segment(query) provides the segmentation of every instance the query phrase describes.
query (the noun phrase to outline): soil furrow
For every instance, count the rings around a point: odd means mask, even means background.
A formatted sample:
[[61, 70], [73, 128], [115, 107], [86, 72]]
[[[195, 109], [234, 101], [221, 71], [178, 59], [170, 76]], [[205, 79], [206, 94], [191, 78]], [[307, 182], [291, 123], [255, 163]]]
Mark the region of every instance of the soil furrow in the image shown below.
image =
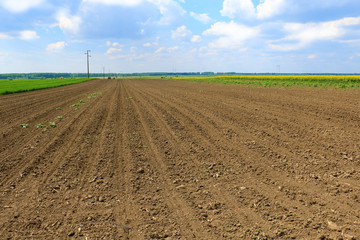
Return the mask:
[[[4, 239], [356, 239], [360, 238], [360, 189], [359, 185], [360, 139], [359, 91], [309, 88], [293, 88], [287, 89], [181, 82], [156, 79], [112, 79], [92, 81], [65, 87], [11, 95], [0, 96], [0, 233]], [[56, 127], [37, 129], [35, 124], [45, 122], [56, 121]], [[29, 128], [21, 128], [20, 123], [29, 123]]]

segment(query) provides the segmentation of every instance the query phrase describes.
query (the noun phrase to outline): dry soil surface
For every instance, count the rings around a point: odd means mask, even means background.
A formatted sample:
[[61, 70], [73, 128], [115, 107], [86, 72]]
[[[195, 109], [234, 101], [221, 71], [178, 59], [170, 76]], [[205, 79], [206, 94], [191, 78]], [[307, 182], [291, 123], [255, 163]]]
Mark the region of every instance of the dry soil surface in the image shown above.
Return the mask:
[[[97, 80], [70, 86], [11, 95], [0, 96], [0, 239], [248, 239], [360, 239], [360, 90], [342, 90], [307, 88], [261, 88], [161, 80], [122, 79], [118, 80]], [[57, 127], [51, 127], [48, 122], [55, 122]], [[29, 124], [27, 128], [21, 127], [23, 123]], [[43, 124], [43, 128], [36, 128], [37, 124]]]

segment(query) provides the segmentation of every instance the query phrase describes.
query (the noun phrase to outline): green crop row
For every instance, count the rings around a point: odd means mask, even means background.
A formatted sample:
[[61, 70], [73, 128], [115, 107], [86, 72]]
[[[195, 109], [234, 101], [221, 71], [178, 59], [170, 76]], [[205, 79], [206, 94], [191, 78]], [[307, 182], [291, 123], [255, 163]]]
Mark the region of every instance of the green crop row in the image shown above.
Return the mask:
[[321, 87], [325, 88], [329, 87], [338, 88], [356, 88], [360, 87], [360, 76], [356, 75], [290, 75], [286, 75], [272, 76], [264, 75], [262, 76], [258, 75], [254, 76], [250, 75], [241, 75], [237, 76], [222, 76], [200, 77], [172, 77], [169, 79], [190, 81], [215, 82], [225, 84], [241, 84], [249, 86], [258, 86], [269, 87], [273, 86], [286, 87], [296, 86], [311, 87]]
[[87, 78], [74, 78], [72, 79], [49, 79], [27, 80], [0, 80], [0, 95], [16, 93], [20, 92], [24, 92], [42, 89], [52, 88], [62, 86], [79, 83], [84, 82], [90, 80]]

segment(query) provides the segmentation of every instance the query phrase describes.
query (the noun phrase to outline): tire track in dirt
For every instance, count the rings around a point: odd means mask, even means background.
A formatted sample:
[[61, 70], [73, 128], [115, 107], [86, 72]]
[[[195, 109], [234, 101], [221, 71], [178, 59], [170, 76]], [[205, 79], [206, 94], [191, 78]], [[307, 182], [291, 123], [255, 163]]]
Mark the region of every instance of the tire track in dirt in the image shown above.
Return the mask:
[[[153, 125], [151, 125], [156, 123], [145, 112], [150, 109], [145, 110], [143, 101], [138, 102], [132, 99], [132, 95], [136, 98], [137, 94], [133, 95], [131, 89], [127, 86], [125, 89], [129, 91], [127, 95], [131, 98], [133, 107], [135, 111], [135, 118], [137, 118], [139, 122], [140, 132], [141, 137], [140, 141], [149, 146], [143, 144], [143, 148], [149, 149], [149, 160], [153, 171], [157, 171], [156, 177], [158, 178], [158, 183], [161, 187], [159, 192], [163, 192], [159, 198], [164, 198], [164, 202], [166, 201], [166, 206], [161, 206], [171, 213], [177, 224], [183, 225], [179, 233], [175, 229], [175, 234], [165, 230], [159, 229], [153, 229], [149, 236], [152, 238], [162, 238], [171, 234], [177, 235], [180, 234], [187, 239], [211, 239], [215, 237], [211, 235], [204, 235], [204, 231], [202, 225], [196, 220], [196, 216], [193, 215], [192, 210], [181, 198], [177, 193], [173, 187], [173, 184], [168, 174], [168, 168], [165, 162], [164, 156], [160, 153], [160, 149], [154, 144], [160, 140], [154, 135], [155, 130]], [[181, 213], [178, 212], [177, 208], [181, 208]], [[156, 176], [153, 172], [152, 176]]]

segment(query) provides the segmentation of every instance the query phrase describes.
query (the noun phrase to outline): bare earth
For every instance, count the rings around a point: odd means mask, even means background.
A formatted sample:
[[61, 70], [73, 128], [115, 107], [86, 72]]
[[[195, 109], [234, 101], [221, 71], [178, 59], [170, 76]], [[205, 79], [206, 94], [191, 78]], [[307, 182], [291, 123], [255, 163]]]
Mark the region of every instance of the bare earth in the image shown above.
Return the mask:
[[[307, 88], [262, 88], [154, 80], [96, 80], [80, 84], [53, 89], [4, 96], [0, 96], [0, 239], [229, 239], [360, 239], [360, 90], [342, 90]], [[79, 104], [78, 110], [70, 106], [82, 99], [85, 103]], [[49, 127], [48, 121], [56, 121], [56, 128]], [[21, 123], [29, 123], [28, 128], [21, 128]], [[36, 128], [37, 123], [43, 123], [46, 127]], [[61, 115], [64, 119], [55, 119]]]

